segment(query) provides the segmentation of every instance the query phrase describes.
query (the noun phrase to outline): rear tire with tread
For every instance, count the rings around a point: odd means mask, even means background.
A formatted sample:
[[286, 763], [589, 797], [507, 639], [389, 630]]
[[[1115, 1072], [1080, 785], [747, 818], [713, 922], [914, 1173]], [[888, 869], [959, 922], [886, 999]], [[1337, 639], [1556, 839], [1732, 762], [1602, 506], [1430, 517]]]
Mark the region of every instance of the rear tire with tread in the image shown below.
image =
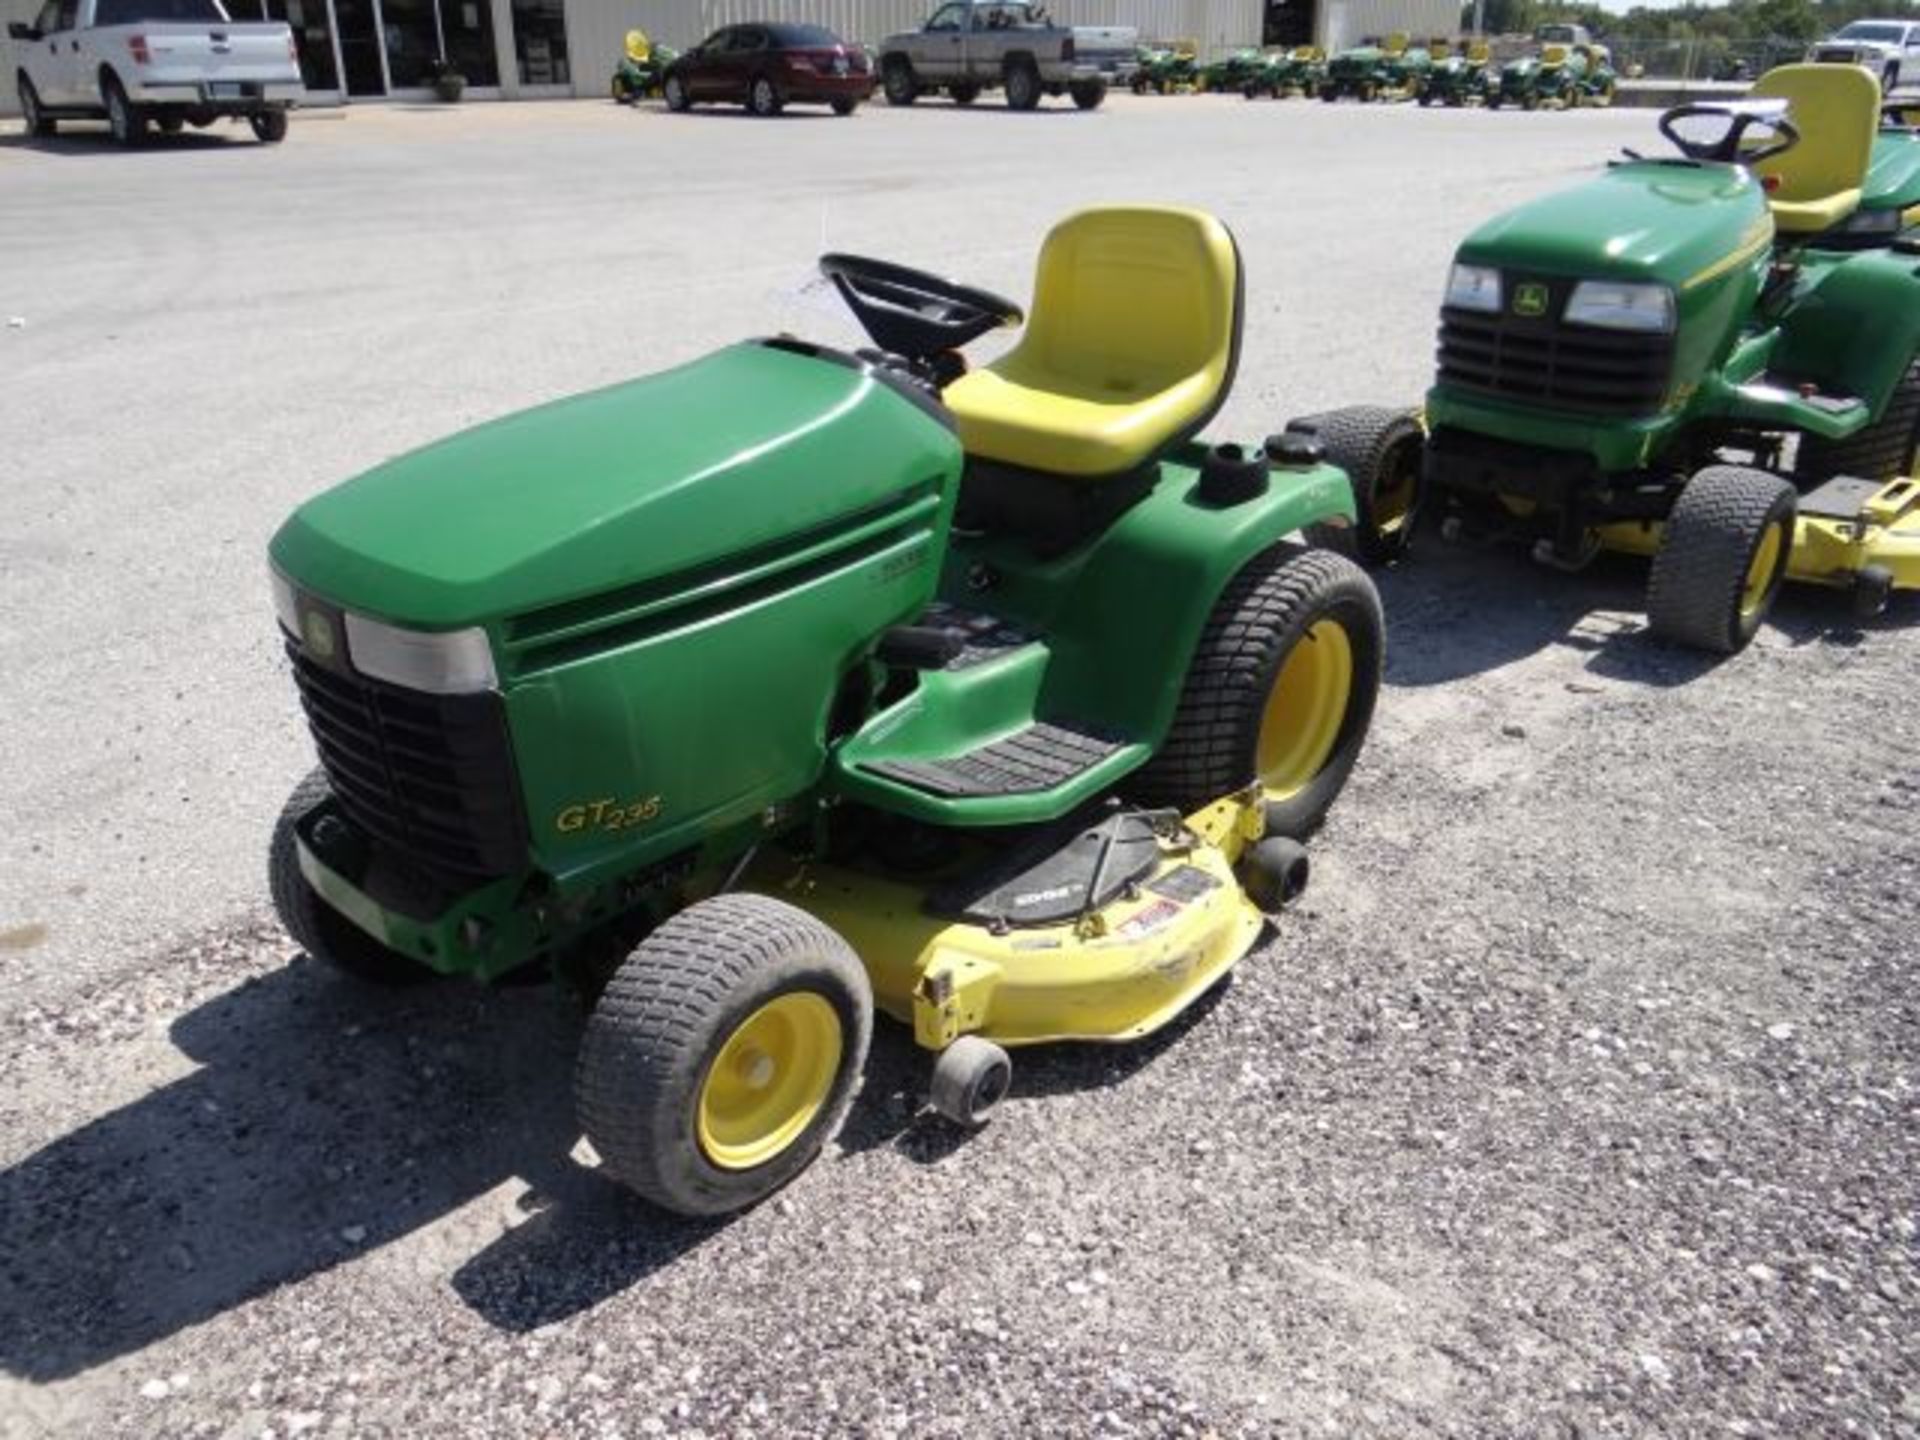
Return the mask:
[[102, 98], [106, 109], [110, 131], [115, 142], [123, 148], [135, 148], [143, 144], [147, 136], [148, 118], [143, 108], [130, 101], [120, 81], [109, 72], [102, 80]]
[[277, 144], [284, 140], [288, 132], [289, 120], [287, 112], [283, 110], [268, 110], [249, 116], [249, 123], [257, 139], [263, 144]]
[[1912, 362], [1890, 396], [1880, 419], [1845, 440], [1832, 441], [1807, 434], [1800, 439], [1794, 467], [1795, 476], [1805, 484], [1816, 484], [1839, 474], [1880, 481], [1890, 480], [1911, 473], [1920, 454], [1920, 361]]
[[27, 135], [34, 138], [51, 138], [57, 133], [57, 121], [46, 114], [29, 76], [23, 71], [17, 75], [16, 88], [20, 108]]
[[903, 57], [896, 55], [887, 59], [882, 66], [882, 87], [888, 103], [894, 106], [911, 106], [921, 93], [918, 81], [910, 62]]
[[677, 113], [683, 113], [691, 109], [693, 103], [683, 78], [676, 73], [665, 77], [662, 88], [663, 98], [668, 110]]
[[[1711, 653], [1732, 654], [1745, 647], [1764, 621], [1783, 583], [1791, 552], [1797, 496], [1792, 486], [1771, 473], [1742, 466], [1720, 465], [1703, 468], [1688, 480], [1667, 520], [1660, 546], [1653, 560], [1647, 595], [1650, 630], [1666, 639]], [[1776, 558], [1757, 597], [1748, 599], [1748, 577], [1770, 529], [1784, 527]]]
[[[856, 1092], [872, 1031], [872, 995], [866, 972], [844, 940], [806, 912], [765, 896], [731, 892], [694, 905], [657, 928], [633, 950], [609, 981], [588, 1023], [574, 1075], [578, 1120], [611, 1174], [658, 1206], [686, 1215], [720, 1215], [757, 1203], [798, 1175], [839, 1128]], [[717, 1163], [700, 1136], [703, 1099], [725, 1046], [766, 1007], [799, 994], [826, 1001], [837, 1022], [841, 1050], [830, 1084], [803, 1126], [760, 1163], [736, 1169]]]
[[1016, 111], [1031, 111], [1038, 107], [1042, 93], [1039, 75], [1030, 61], [1013, 61], [1006, 66], [1003, 79], [1006, 101], [1009, 108]]
[[1422, 469], [1424, 430], [1411, 411], [1378, 406], [1353, 406], [1290, 422], [1287, 430], [1311, 434], [1322, 446], [1326, 461], [1344, 470], [1352, 486], [1357, 520], [1350, 528], [1315, 524], [1305, 529], [1308, 540], [1372, 567], [1398, 560], [1408, 548], [1426, 496]]
[[1075, 106], [1082, 111], [1089, 111], [1098, 107], [1106, 97], [1107, 87], [1105, 81], [1092, 81], [1072, 84], [1069, 88], [1069, 94]]

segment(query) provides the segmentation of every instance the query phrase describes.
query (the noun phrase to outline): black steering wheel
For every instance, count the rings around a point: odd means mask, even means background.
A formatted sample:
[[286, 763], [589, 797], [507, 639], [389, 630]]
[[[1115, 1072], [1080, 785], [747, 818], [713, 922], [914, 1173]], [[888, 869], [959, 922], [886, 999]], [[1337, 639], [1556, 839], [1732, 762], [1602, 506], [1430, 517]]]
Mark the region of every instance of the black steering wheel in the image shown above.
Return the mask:
[[[1750, 166], [1790, 149], [1800, 138], [1798, 130], [1787, 117], [1784, 106], [1757, 109], [1710, 102], [1677, 106], [1665, 112], [1657, 123], [1661, 134], [1691, 161], [1734, 163]], [[1725, 128], [1717, 134], [1701, 140], [1679, 134], [1674, 123], [1707, 116], [1725, 121]], [[1746, 142], [1747, 131], [1760, 126], [1773, 136], [1756, 144]]]
[[1881, 106], [1880, 119], [1880, 129], [1910, 131], [1920, 127], [1916, 123], [1920, 118], [1920, 100], [1884, 100]]
[[1025, 319], [1022, 308], [1001, 296], [891, 262], [833, 252], [820, 258], [819, 269], [835, 286], [878, 347], [889, 353], [924, 362], [958, 349], [993, 329], [1017, 326]]

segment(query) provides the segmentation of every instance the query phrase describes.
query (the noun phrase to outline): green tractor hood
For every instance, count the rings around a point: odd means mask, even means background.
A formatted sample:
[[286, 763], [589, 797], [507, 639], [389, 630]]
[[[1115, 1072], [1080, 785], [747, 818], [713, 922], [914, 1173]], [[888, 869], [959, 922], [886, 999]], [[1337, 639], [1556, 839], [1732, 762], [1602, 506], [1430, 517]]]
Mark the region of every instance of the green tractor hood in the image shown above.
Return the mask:
[[1459, 247], [1459, 261], [1539, 274], [1665, 282], [1680, 290], [1705, 283], [1726, 270], [1731, 255], [1750, 256], [1771, 239], [1772, 227], [1760, 186], [1741, 167], [1645, 161], [1615, 166], [1596, 179], [1526, 204], [1478, 228]]
[[305, 503], [270, 543], [273, 563], [299, 585], [339, 604], [396, 623], [430, 629], [455, 628], [548, 607], [667, 576], [697, 586], [706, 566], [774, 545], [787, 545], [953, 486], [961, 464], [961, 448], [938, 410], [852, 362], [777, 343], [740, 343], [677, 369], [504, 417], [385, 463]]

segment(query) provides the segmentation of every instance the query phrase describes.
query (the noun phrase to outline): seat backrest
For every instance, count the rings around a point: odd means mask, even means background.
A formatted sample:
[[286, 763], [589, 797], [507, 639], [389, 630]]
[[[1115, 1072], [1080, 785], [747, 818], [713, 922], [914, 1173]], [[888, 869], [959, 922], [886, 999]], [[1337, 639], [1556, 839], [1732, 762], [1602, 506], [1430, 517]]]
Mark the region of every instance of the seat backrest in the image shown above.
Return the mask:
[[1427, 48], [1431, 58], [1436, 62], [1446, 58], [1451, 54], [1452, 47], [1450, 40], [1443, 38], [1436, 38], [1429, 42]]
[[1382, 48], [1387, 55], [1399, 55], [1407, 49], [1410, 42], [1410, 37], [1407, 32], [1400, 32], [1396, 31], [1389, 34], [1383, 43]]
[[1563, 44], [1549, 44], [1543, 47], [1541, 55], [1541, 62], [1545, 65], [1564, 65], [1568, 55], [1568, 48]]
[[1863, 185], [1878, 125], [1880, 89], [1873, 75], [1858, 66], [1810, 63], [1781, 66], [1763, 75], [1750, 92], [1756, 98], [1787, 99], [1790, 119], [1800, 137], [1791, 149], [1761, 162], [1759, 169], [1773, 199], [1789, 203], [1804, 203], [1859, 189]]
[[1094, 381], [1107, 376], [1131, 398], [1162, 390], [1198, 373], [1215, 371], [1221, 387], [1229, 383], [1238, 352], [1242, 305], [1239, 257], [1230, 233], [1218, 219], [1202, 211], [1175, 207], [1117, 206], [1084, 210], [1064, 219], [1049, 232], [1039, 256], [1032, 307], [1019, 349], [1028, 350], [1052, 373]]
[[1491, 53], [1489, 44], [1482, 40], [1475, 40], [1469, 44], [1467, 51], [1467, 58], [1471, 63], [1484, 64], [1490, 60]]
[[1310, 45], [1301, 45], [1294, 48], [1291, 53], [1291, 58], [1297, 61], [1313, 62], [1322, 58], [1318, 47]]

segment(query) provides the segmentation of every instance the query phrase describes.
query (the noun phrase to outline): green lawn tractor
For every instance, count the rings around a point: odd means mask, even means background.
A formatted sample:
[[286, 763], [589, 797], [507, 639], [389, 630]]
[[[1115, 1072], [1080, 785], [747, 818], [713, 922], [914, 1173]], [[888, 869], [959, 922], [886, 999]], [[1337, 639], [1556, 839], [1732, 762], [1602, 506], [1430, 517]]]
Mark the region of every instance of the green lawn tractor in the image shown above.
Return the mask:
[[[859, 1079], [876, 1007], [932, 1052], [931, 1106], [959, 1125], [979, 1124], [1009, 1087], [1009, 1047], [1058, 1040], [1130, 1042], [1164, 1027], [1227, 973], [1306, 878], [1303, 841], [1335, 800], [1364, 742], [1381, 676], [1379, 599], [1362, 569], [1301, 537], [1352, 524], [1355, 492], [1379, 486], [1324, 462], [1318, 421], [1247, 448], [1193, 438], [1226, 399], [1240, 354], [1243, 270], [1226, 227], [1196, 210], [1132, 206], [1079, 212], [1053, 229], [1040, 254], [1031, 318], [1002, 298], [888, 262], [830, 254], [820, 264], [876, 347], [849, 354], [786, 336], [735, 344], [676, 369], [504, 418], [389, 462], [299, 507], [270, 543], [276, 611], [322, 767], [293, 793], [272, 839], [269, 878], [284, 927], [313, 956], [369, 978], [460, 973], [483, 981], [546, 966], [595, 997], [576, 1068], [578, 1118], [607, 1172], [669, 1210], [719, 1214], [753, 1203], [799, 1172], [839, 1128]], [[988, 366], [969, 369], [962, 346], [1026, 318], [1020, 341]]]
[[1131, 82], [1135, 94], [1155, 93], [1164, 95], [1195, 89], [1197, 82], [1196, 58], [1193, 49], [1176, 47], [1140, 47], [1138, 54], [1139, 62]]
[[1223, 57], [1208, 64], [1199, 71], [1197, 88], [1210, 92], [1240, 92], [1247, 80], [1265, 65], [1266, 56], [1258, 49], [1245, 48], [1236, 50]]
[[1324, 78], [1325, 66], [1323, 52], [1316, 46], [1302, 45], [1287, 51], [1272, 51], [1265, 56], [1262, 64], [1243, 85], [1243, 92], [1249, 100], [1264, 96], [1275, 99], [1296, 95], [1312, 98]]
[[1318, 91], [1321, 100], [1333, 102], [1347, 95], [1366, 103], [1394, 93], [1402, 81], [1396, 79], [1395, 65], [1403, 61], [1409, 48], [1409, 36], [1396, 32], [1382, 41], [1367, 39], [1358, 46], [1336, 53], [1327, 61], [1325, 78]]
[[1424, 89], [1427, 77], [1432, 67], [1435, 45], [1439, 46], [1442, 56], [1449, 52], [1448, 42], [1441, 40], [1420, 44], [1409, 44], [1387, 54], [1384, 65], [1384, 84], [1376, 98], [1398, 101], [1417, 99]]
[[1605, 47], [1589, 44], [1547, 43], [1535, 54], [1523, 55], [1507, 63], [1501, 70], [1498, 85], [1490, 91], [1487, 102], [1492, 108], [1510, 104], [1526, 110], [1576, 108], [1582, 105], [1607, 106], [1613, 102], [1618, 80]]
[[634, 29], [626, 33], [622, 59], [611, 80], [611, 96], [619, 104], [629, 104], [659, 95], [666, 67], [676, 58], [678, 52], [668, 47], [653, 44], [643, 30]]
[[1485, 40], [1473, 40], [1462, 49], [1449, 46], [1444, 53], [1436, 53], [1417, 98], [1422, 105], [1441, 105], [1456, 108], [1486, 101], [1493, 78], [1490, 71], [1490, 50]]
[[1870, 248], [1892, 244], [1898, 237], [1920, 225], [1920, 127], [1920, 102], [1883, 101], [1881, 116], [1858, 208], [1837, 231], [1823, 239], [1822, 244], [1837, 248]]
[[1893, 589], [1920, 587], [1920, 483], [1912, 479], [1920, 423], [1920, 246], [1836, 247], [1859, 201], [1875, 133], [1878, 91], [1870, 74], [1848, 67], [1799, 65], [1771, 72], [1755, 97], [1679, 106], [1659, 121], [1678, 158], [1631, 160], [1576, 188], [1535, 201], [1482, 226], [1458, 248], [1441, 313], [1438, 376], [1426, 399], [1425, 482], [1450, 531], [1532, 539], [1539, 560], [1575, 569], [1603, 548], [1651, 556], [1648, 614], [1655, 633], [1708, 651], [1736, 652], [1753, 636], [1787, 577], [1850, 589], [1861, 613], [1878, 613]]

